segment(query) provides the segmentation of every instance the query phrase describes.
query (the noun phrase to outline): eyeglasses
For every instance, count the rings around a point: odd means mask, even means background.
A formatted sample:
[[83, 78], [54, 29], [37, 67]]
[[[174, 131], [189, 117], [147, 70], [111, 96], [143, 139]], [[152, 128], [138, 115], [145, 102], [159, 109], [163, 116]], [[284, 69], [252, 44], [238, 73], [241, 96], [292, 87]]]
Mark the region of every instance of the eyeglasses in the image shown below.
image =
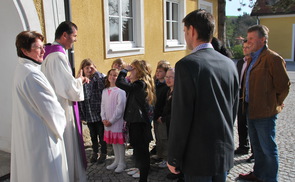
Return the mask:
[[45, 46], [34, 46], [31, 48], [36, 49], [40, 49], [41, 51], [45, 49]]
[[165, 79], [174, 79], [174, 77], [172, 76], [165, 76]]

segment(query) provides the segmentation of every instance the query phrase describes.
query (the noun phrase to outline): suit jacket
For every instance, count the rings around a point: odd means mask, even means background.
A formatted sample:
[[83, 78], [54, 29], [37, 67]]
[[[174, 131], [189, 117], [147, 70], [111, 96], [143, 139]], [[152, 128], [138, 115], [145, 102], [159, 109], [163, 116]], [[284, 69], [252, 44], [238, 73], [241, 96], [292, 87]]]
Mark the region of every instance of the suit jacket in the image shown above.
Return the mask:
[[238, 95], [239, 85], [237, 69], [233, 61], [214, 50], [209, 48], [199, 50], [185, 57], [176, 63], [175, 81], [172, 102], [172, 113], [169, 137], [168, 156], [168, 163], [173, 166], [177, 167], [187, 175], [202, 176], [212, 176], [229, 170], [233, 166], [234, 150], [234, 146], [233, 125], [236, 115], [238, 103]]

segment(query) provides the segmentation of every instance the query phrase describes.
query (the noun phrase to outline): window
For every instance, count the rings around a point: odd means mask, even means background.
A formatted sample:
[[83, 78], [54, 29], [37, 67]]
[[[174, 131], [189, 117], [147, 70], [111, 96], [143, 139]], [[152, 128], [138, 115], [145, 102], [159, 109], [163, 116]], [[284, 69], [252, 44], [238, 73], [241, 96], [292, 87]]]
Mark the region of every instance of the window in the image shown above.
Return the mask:
[[203, 1], [205, 0], [200, 0], [199, 3], [199, 9], [203, 9], [206, 10], [206, 11], [211, 13], [212, 15], [213, 13], [213, 6], [211, 2]]
[[144, 43], [143, 34], [144, 36], [143, 27], [143, 0], [104, 0], [105, 18], [105, 35], [106, 57], [109, 58], [140, 54], [144, 54]]
[[185, 14], [185, 0], [164, 0], [164, 34], [165, 44], [164, 42], [165, 47], [165, 51], [168, 51], [183, 50], [186, 48], [185, 43], [183, 30], [183, 26], [182, 19], [184, 18]]

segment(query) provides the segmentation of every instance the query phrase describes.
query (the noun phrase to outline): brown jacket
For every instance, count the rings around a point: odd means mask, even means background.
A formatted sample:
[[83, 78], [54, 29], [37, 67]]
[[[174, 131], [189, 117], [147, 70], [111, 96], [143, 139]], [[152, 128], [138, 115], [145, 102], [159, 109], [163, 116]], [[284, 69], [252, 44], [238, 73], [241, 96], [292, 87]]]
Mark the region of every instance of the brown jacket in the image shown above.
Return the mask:
[[[286, 69], [286, 64], [283, 58], [279, 55], [273, 51], [265, 47], [262, 51], [252, 69], [250, 72], [249, 83], [249, 101], [248, 105], [249, 119], [258, 119], [270, 117], [281, 112], [284, 99], [286, 98], [289, 92], [290, 85], [290, 81]], [[245, 93], [245, 87], [244, 85], [243, 93]], [[245, 84], [245, 82], [245, 75], [244, 80]]]

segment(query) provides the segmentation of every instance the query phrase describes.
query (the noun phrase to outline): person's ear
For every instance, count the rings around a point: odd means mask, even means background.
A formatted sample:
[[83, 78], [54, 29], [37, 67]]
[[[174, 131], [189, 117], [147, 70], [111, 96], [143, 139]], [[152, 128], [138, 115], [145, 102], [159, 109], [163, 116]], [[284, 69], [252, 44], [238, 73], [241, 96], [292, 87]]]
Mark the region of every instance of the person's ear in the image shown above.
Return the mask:
[[64, 39], [66, 39], [68, 34], [65, 32], [63, 32], [62, 37]]
[[262, 37], [262, 43], [265, 44], [266, 44], [266, 37]]
[[25, 50], [27, 49], [21, 48], [21, 50], [25, 56], [28, 56], [28, 52], [30, 51]]
[[195, 40], [198, 40], [198, 33], [196, 29], [191, 25], [190, 24], [190, 29], [192, 37], [195, 37]]

